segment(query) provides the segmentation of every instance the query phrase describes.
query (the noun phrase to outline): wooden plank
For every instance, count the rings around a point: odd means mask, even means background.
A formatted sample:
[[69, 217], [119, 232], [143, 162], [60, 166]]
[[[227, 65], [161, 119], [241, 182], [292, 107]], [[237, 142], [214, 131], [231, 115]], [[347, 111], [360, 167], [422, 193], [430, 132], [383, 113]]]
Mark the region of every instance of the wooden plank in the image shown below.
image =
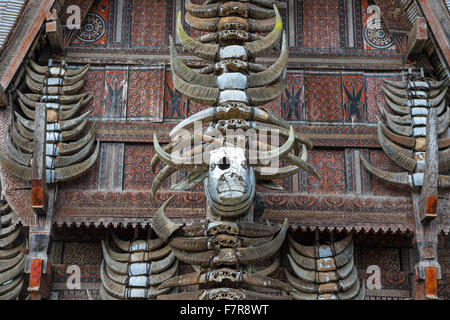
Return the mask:
[[47, 114], [45, 104], [39, 103], [36, 107], [36, 112], [34, 136], [34, 144], [32, 168], [32, 207], [36, 214], [41, 215], [45, 215], [47, 206], [46, 173], [46, 160], [45, 156], [46, 154], [45, 150], [46, 146], [46, 130]]
[[437, 130], [438, 122], [438, 117], [435, 109], [431, 107], [427, 120], [427, 135], [426, 154], [424, 178], [419, 205], [419, 209], [420, 219], [422, 223], [430, 221], [432, 219], [436, 218], [436, 214], [439, 180], [438, 171], [438, 128]]
[[414, 24], [408, 35], [407, 49], [406, 54], [407, 58], [410, 59], [418, 56], [422, 54], [422, 51], [428, 39], [428, 30], [426, 21], [424, 17], [419, 17]]
[[47, 37], [53, 50], [61, 51], [65, 49], [62, 27], [56, 10], [52, 10], [54, 12], [46, 14], [46, 18], [47, 22], [45, 27]]
[[[330, 69], [338, 70], [345, 69], [394, 71], [407, 70], [407, 66], [403, 63], [402, 56], [371, 57], [371, 56], [356, 58], [351, 56], [345, 56], [329, 57], [290, 55], [287, 68]], [[67, 53], [65, 58], [68, 63], [75, 64], [89, 64], [93, 65], [97, 64], [104, 65], [106, 60], [109, 65], [145, 65], [159, 63], [165, 63], [169, 64], [170, 58], [168, 54], [148, 54], [123, 50], [112, 50], [104, 49], [100, 52], [91, 50], [90, 52], [85, 49], [68, 48]], [[204, 60], [186, 55], [180, 55], [187, 65], [194, 67], [203, 67], [207, 65]], [[255, 59], [257, 63], [268, 65], [272, 65], [278, 57], [272, 57], [266, 56]]]
[[2, 72], [1, 76], [0, 85], [4, 88], [8, 88], [11, 81], [18, 70], [22, 62], [36, 37], [41, 29], [45, 18], [45, 13], [48, 12], [56, 0], [30, 0], [17, 26], [12, 38], [13, 39], [3, 53], [2, 60], [0, 63], [0, 72]]
[[420, 0], [418, 1], [427, 21], [436, 40], [443, 54], [443, 56], [447, 63], [447, 65], [450, 65], [450, 31], [448, 27], [450, 24], [450, 16], [444, 5], [442, 1], [432, 0]]

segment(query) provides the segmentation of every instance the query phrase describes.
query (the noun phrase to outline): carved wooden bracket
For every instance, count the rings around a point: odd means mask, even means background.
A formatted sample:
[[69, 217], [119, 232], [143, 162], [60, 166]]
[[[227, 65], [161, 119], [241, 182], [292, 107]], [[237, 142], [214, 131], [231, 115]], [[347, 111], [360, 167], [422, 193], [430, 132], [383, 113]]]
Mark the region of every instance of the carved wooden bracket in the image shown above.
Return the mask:
[[428, 30], [427, 26], [426, 19], [422, 17], [419, 17], [414, 24], [408, 35], [408, 39], [406, 52], [406, 56], [409, 60], [417, 57], [421, 55], [424, 46], [428, 39]]
[[53, 50], [62, 51], [65, 47], [63, 34], [63, 30], [61, 24], [57, 11], [55, 9], [51, 12], [46, 12], [46, 23], [45, 28], [48, 39]]

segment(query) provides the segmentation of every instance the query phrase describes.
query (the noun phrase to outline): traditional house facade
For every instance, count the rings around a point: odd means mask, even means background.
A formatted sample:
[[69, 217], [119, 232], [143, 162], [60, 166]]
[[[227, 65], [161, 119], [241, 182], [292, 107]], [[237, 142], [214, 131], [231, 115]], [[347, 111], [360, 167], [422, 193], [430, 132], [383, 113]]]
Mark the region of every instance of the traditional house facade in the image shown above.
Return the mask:
[[[0, 230], [0, 300], [25, 299], [77, 300], [166, 299], [241, 299], [358, 300], [449, 299], [450, 163], [449, 107], [450, 5], [443, 0], [250, 0], [246, 1], [156, 0], [0, 0], [0, 173], [1, 183]], [[195, 148], [181, 153], [181, 163], [174, 155], [183, 129]], [[250, 131], [271, 136], [265, 143], [257, 142], [259, 154], [252, 160]], [[216, 136], [236, 129], [246, 137], [242, 146]], [[264, 174], [265, 165], [276, 158], [280, 160], [275, 173]], [[199, 146], [207, 149], [207, 157], [196, 163], [194, 154]]]

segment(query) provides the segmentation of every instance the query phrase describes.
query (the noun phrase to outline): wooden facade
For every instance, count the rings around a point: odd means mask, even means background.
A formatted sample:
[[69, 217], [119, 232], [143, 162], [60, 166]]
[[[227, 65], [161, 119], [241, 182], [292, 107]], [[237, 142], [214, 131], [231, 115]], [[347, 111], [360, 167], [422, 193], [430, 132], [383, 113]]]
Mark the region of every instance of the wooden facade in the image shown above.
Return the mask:
[[[280, 225], [288, 217], [290, 236], [297, 241], [311, 245], [317, 235], [321, 240], [340, 239], [353, 232], [354, 260], [359, 278], [366, 287], [366, 300], [392, 300], [433, 298], [434, 288], [439, 299], [450, 299], [449, 233], [450, 229], [450, 188], [437, 188], [437, 206], [432, 228], [422, 227], [416, 216], [417, 196], [408, 187], [386, 182], [368, 172], [360, 161], [360, 155], [372, 166], [390, 172], [399, 172], [403, 169], [388, 157], [379, 141], [377, 122], [383, 116], [380, 106], [393, 114], [385, 99], [383, 80], [399, 81], [407, 79], [409, 72], [445, 81], [443, 87], [449, 86], [449, 35], [450, 15], [443, 1], [401, 0], [286, 0], [286, 8], [279, 9], [288, 39], [289, 53], [285, 90], [281, 96], [264, 106], [292, 125], [296, 132], [312, 140], [314, 147], [308, 154], [308, 161], [321, 179], [303, 171], [275, 182], [285, 190], [275, 191], [257, 186], [258, 211], [254, 213], [258, 220]], [[175, 35], [177, 12], [186, 12], [184, 0], [28, 0], [2, 50], [0, 61], [0, 82], [5, 106], [0, 108], [0, 153], [7, 155], [6, 137], [16, 105], [16, 90], [23, 88], [24, 67], [30, 59], [45, 66], [51, 57], [56, 64], [64, 60], [72, 71], [90, 64], [81, 91], [93, 97], [80, 111], [81, 115], [90, 110], [89, 119], [95, 126], [95, 141], [99, 146], [98, 159], [84, 174], [72, 181], [57, 183], [44, 190], [48, 206], [41, 215], [31, 206], [35, 180], [44, 181], [46, 176], [33, 179], [32, 183], [22, 181], [1, 168], [2, 198], [13, 213], [10, 224], [21, 224], [22, 235], [30, 242], [26, 250], [30, 257], [24, 267], [24, 284], [19, 298], [66, 300], [100, 299], [102, 252], [102, 242], [112, 231], [123, 239], [143, 239], [153, 235], [152, 216], [170, 196], [175, 195], [165, 212], [172, 221], [186, 223], [204, 221], [207, 212], [202, 184], [189, 191], [173, 191], [170, 187], [183, 180], [185, 175], [178, 172], [170, 177], [153, 200], [151, 190], [156, 174], [151, 171], [151, 161], [154, 155], [153, 136], [157, 133], [160, 144], [169, 142], [169, 132], [182, 120], [207, 107], [181, 95], [174, 87], [170, 68], [169, 35]], [[415, 268], [423, 256], [417, 243], [426, 240], [434, 245], [431, 255], [438, 263], [437, 285], [430, 284]], [[188, 66], [197, 69], [205, 67], [205, 62], [181, 50], [180, 42], [175, 42], [178, 52]], [[73, 289], [67, 286], [73, 264], [81, 269], [81, 287]], [[75, 5], [80, 8], [80, 29], [69, 29], [68, 24], [72, 18], [68, 8]], [[271, 277], [286, 281], [287, 258], [283, 258]], [[254, 61], [269, 66], [280, 55], [277, 48]], [[381, 20], [379, 29], [368, 27], [374, 13], [368, 8], [378, 8]], [[202, 35], [183, 20], [184, 29], [193, 37]], [[379, 267], [380, 285], [366, 284], [378, 275], [373, 266]], [[44, 259], [33, 245], [36, 241], [45, 247]], [[179, 274], [193, 271], [189, 265], [180, 263]], [[36, 259], [44, 262], [40, 269], [32, 263]], [[450, 137], [448, 127], [442, 139]]]

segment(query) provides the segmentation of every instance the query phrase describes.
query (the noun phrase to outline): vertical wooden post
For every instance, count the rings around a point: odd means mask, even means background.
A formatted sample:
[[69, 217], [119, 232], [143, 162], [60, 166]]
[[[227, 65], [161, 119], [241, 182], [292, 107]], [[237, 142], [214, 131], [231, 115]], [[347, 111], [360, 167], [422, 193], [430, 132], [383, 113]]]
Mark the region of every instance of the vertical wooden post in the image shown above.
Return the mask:
[[438, 128], [437, 130], [438, 120], [436, 110], [432, 108], [430, 108], [427, 120], [426, 158], [425, 163], [424, 182], [421, 191], [420, 204], [419, 202], [420, 218], [421, 222], [423, 223], [435, 218], [437, 213], [438, 185], [439, 187], [438, 152]]
[[49, 204], [46, 216], [38, 216], [34, 225], [30, 226], [29, 235], [29, 254], [28, 254], [24, 270], [30, 275], [28, 290], [31, 294], [33, 300], [47, 299], [50, 294], [52, 275], [52, 267], [51, 262], [48, 256], [51, 248], [51, 232], [54, 201], [56, 197], [56, 186], [52, 185], [48, 188], [48, 202]]
[[47, 114], [45, 104], [39, 103], [36, 107], [35, 127], [34, 136], [34, 144], [32, 168], [32, 208], [37, 215], [45, 215], [47, 211], [47, 206], [48, 202], [47, 195], [46, 170], [46, 154], [45, 150], [46, 146], [46, 130]]
[[441, 271], [437, 256], [438, 232], [436, 220], [437, 212], [437, 199], [439, 178], [438, 175], [438, 152], [437, 137], [438, 133], [437, 126], [438, 124], [436, 110], [430, 109], [427, 120], [427, 138], [424, 182], [420, 194], [416, 191], [413, 192], [413, 197], [415, 228], [414, 239], [415, 265], [415, 275], [413, 287], [413, 299], [417, 300], [430, 299], [437, 299], [437, 281], [441, 276]]

